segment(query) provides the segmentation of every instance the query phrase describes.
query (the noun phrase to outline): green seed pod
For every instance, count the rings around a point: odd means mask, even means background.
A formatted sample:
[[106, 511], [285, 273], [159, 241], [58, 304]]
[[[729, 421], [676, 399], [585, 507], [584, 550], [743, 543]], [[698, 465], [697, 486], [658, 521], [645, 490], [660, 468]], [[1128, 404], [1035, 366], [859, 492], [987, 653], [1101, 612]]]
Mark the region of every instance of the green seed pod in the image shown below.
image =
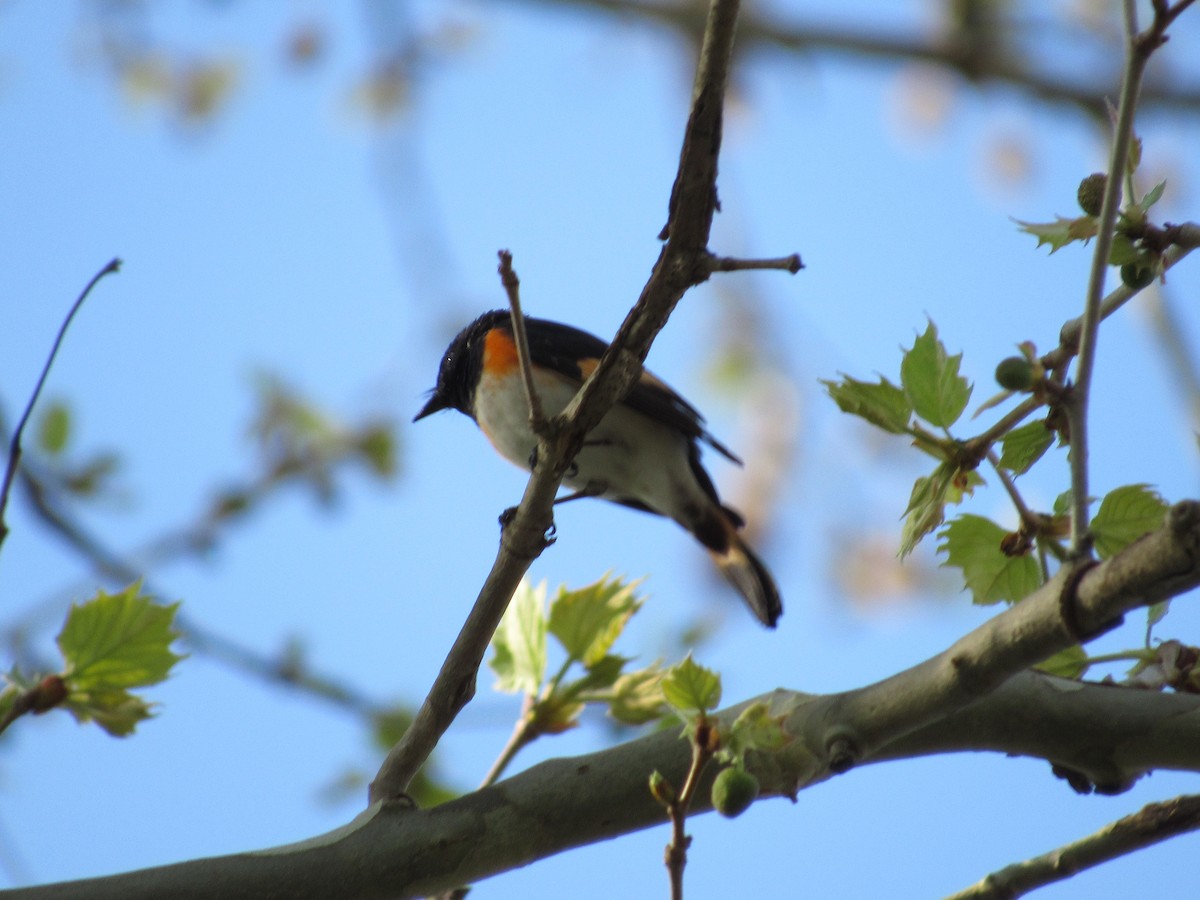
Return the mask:
[[1126, 286], [1134, 290], [1140, 290], [1150, 285], [1154, 279], [1154, 273], [1151, 267], [1136, 263], [1129, 263], [1121, 266], [1120, 273], [1122, 281]]
[[739, 767], [729, 767], [722, 770], [717, 776], [713, 784], [711, 796], [714, 808], [724, 817], [735, 818], [746, 810], [758, 796], [759, 784], [754, 776]]
[[996, 381], [1004, 388], [1011, 391], [1028, 391], [1032, 388], [1034, 377], [1033, 367], [1029, 360], [1022, 357], [1010, 357], [1002, 360], [997, 366], [995, 374]]
[[1089, 216], [1096, 216], [1100, 214], [1107, 178], [1105, 173], [1094, 173], [1081, 180], [1077, 192], [1077, 200], [1082, 210]]

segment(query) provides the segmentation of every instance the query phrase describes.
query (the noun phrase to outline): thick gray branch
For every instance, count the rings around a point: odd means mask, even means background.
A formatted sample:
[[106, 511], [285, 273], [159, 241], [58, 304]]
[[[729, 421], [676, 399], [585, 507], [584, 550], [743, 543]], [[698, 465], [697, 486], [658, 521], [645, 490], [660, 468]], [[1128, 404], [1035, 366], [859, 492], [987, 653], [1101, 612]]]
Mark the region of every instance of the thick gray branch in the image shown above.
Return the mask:
[[[948, 752], [984, 750], [1046, 759], [1108, 790], [1118, 790], [1157, 767], [1200, 772], [1200, 697], [1063, 681], [1021, 670], [1073, 642], [1058, 616], [1064, 599], [1074, 604], [1073, 619], [1093, 632], [1126, 611], [1182, 593], [1200, 583], [1200, 504], [1189, 502], [1173, 507], [1163, 528], [1142, 538], [1112, 559], [1087, 572], [1067, 599], [1060, 596], [1061, 578], [975, 630], [936, 658], [874, 685], [837, 695], [817, 696], [781, 691], [758, 698], [786, 717], [786, 729], [796, 738], [776, 754], [754, 754], [750, 761], [767, 795], [791, 795], [850, 766]], [[415, 897], [481, 879], [572, 848], [663, 822], [664, 813], [648, 792], [647, 775], [655, 768], [678, 784], [689, 759], [688, 745], [667, 731], [592, 755], [546, 762], [491, 787], [426, 812], [378, 802], [346, 827], [303, 843], [262, 852], [184, 863], [107, 878], [1, 893], [0, 897], [36, 898], [265, 897]], [[707, 790], [700, 791], [694, 813], [707, 809]], [[744, 704], [722, 713], [727, 720], [737, 715]]]

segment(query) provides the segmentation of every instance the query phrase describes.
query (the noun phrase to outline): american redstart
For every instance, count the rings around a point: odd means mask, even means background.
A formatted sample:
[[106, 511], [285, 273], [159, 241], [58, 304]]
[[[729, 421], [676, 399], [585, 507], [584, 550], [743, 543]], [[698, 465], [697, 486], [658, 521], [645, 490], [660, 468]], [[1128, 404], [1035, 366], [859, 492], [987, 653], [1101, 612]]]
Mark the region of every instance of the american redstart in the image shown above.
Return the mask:
[[[718, 567], [763, 624], [773, 628], [782, 612], [779, 592], [770, 573], [737, 533], [744, 523], [737, 513], [721, 504], [712, 481], [700, 461], [700, 440], [740, 466], [741, 460], [707, 432], [701, 413], [654, 375], [644, 370], [637, 382], [586, 437], [563, 482], [576, 492], [557, 501], [592, 495], [675, 520], [708, 549]], [[509, 311], [497, 310], [482, 315], [453, 338], [441, 362], [435, 388], [414, 421], [444, 409], [455, 409], [473, 418], [500, 454], [528, 471], [538, 442], [529, 425], [529, 411]], [[561, 323], [526, 317], [525, 322], [534, 382], [546, 416], [562, 412], [609, 347], [602, 339]]]

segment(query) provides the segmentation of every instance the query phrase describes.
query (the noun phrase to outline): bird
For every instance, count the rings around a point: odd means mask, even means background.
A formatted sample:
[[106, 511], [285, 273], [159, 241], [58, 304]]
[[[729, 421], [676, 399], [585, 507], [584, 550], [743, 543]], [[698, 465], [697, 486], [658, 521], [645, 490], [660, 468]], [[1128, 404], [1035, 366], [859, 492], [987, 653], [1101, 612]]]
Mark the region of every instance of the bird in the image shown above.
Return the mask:
[[[697, 409], [653, 373], [643, 370], [638, 380], [588, 434], [563, 479], [573, 493], [557, 498], [556, 504], [580, 497], [596, 497], [671, 519], [688, 531], [710, 554], [718, 568], [762, 625], [774, 629], [782, 612], [781, 596], [770, 571], [738, 533], [745, 523], [739, 514], [721, 503], [712, 480], [701, 461], [701, 442], [739, 466], [743, 462], [706, 430], [705, 421]], [[454, 409], [472, 418], [501, 456], [529, 471], [536, 460], [537, 438], [529, 424], [529, 408], [509, 310], [493, 310], [478, 317], [454, 336], [441, 360], [435, 386], [414, 422], [441, 410]], [[602, 339], [575, 327], [544, 319], [524, 317], [534, 387], [547, 417], [560, 414], [601, 360], [609, 345]]]

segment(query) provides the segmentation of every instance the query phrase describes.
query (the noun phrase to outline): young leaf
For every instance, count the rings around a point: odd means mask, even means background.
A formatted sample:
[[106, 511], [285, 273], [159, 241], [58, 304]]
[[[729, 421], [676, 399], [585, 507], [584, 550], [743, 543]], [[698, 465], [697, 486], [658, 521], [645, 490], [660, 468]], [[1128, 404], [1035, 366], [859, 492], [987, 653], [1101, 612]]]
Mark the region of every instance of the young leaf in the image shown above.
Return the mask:
[[536, 732], [540, 734], [559, 734], [579, 726], [579, 718], [586, 704], [567, 693], [554, 692], [548, 697], [535, 703], [532, 711]]
[[1097, 233], [1097, 220], [1089, 215], [1076, 218], [1065, 218], [1058, 215], [1053, 223], [1033, 223], [1015, 220], [1022, 231], [1038, 237], [1038, 247], [1049, 243], [1052, 254], [1073, 241], [1087, 241]]
[[1111, 557], [1142, 536], [1161, 527], [1169, 506], [1158, 493], [1145, 484], [1135, 484], [1116, 488], [1104, 497], [1090, 527], [1097, 553], [1103, 560]]
[[577, 680], [571, 682], [564, 686], [564, 690], [577, 693], [601, 691], [612, 687], [621, 675], [625, 664], [631, 661], [631, 658], [614, 655], [606, 655], [591, 665], [586, 667], [585, 674]]
[[1011, 471], [1016, 475], [1024, 474], [1046, 451], [1053, 441], [1054, 433], [1045, 427], [1044, 421], [1040, 419], [1019, 427], [1008, 433], [1002, 438], [999, 465]]
[[1144, 213], [1148, 212], [1152, 206], [1156, 204], [1161, 198], [1165, 190], [1166, 180], [1160, 182], [1156, 185], [1136, 203], [1137, 208]]
[[842, 411], [862, 418], [887, 432], [897, 434], [907, 433], [913, 410], [903, 390], [881, 377], [878, 383], [874, 384], [843, 375], [841, 382], [822, 381], [831, 397]]
[[37, 439], [38, 446], [42, 452], [52, 456], [61, 453], [64, 449], [69, 439], [71, 422], [69, 408], [63, 402], [55, 402], [50, 404], [40, 418]]
[[546, 620], [544, 611], [546, 586], [543, 581], [535, 590], [524, 578], [514, 594], [492, 641], [493, 655], [488, 663], [497, 676], [496, 689], [508, 693], [536, 694], [541, 686], [546, 666]]
[[975, 604], [987, 605], [1002, 601], [1014, 603], [1026, 597], [1041, 585], [1041, 569], [1029, 553], [1010, 558], [1001, 549], [1001, 543], [1006, 533], [1002, 528], [984, 517], [964, 513], [948, 524], [940, 535], [942, 542], [937, 549], [947, 555], [945, 565], [962, 569], [965, 585], [972, 593]]
[[1077, 644], [1059, 652], [1032, 668], [1047, 674], [1074, 680], [1079, 678], [1086, 672], [1090, 665], [1087, 655], [1083, 648]]
[[135, 582], [119, 593], [110, 595], [100, 590], [95, 598], [80, 606], [72, 606], [57, 642], [65, 661], [63, 677], [68, 684], [72, 695], [91, 693], [109, 694], [131, 688], [148, 686], [164, 680], [181, 656], [171, 651], [170, 645], [179, 636], [172, 628], [177, 605], [161, 606], [140, 593], [140, 583]]
[[682, 661], [668, 669], [661, 682], [662, 693], [668, 704], [680, 712], [687, 714], [702, 713], [716, 708], [720, 701], [721, 693], [720, 676], [714, 671], [696, 664], [690, 654]]
[[948, 503], [960, 503], [964, 495], [972, 494], [974, 487], [984, 482], [975, 470], [963, 473], [951, 463], [942, 462], [930, 476], [918, 478], [914, 485], [909, 504], [905, 512], [905, 521], [902, 532], [900, 554], [902, 559], [912, 551], [924, 536], [932, 532], [944, 521], [945, 507]]
[[105, 690], [72, 691], [62, 705], [82, 724], [93, 721], [112, 736], [123, 737], [132, 733], [138, 723], [152, 717], [151, 705], [137, 696], [122, 689]]
[[747, 750], [774, 751], [780, 749], [793, 739], [784, 729], [783, 724], [786, 714], [772, 716], [766, 703], [757, 702], [748, 707], [735, 720], [726, 736], [723, 748], [717, 755], [721, 761], [729, 763], [741, 763]]
[[916, 414], [935, 426], [945, 428], [957, 421], [968, 403], [972, 390], [970, 383], [958, 374], [962, 355], [948, 356], [933, 322], [929, 321], [926, 331], [916, 339], [912, 348], [906, 352], [901, 365], [901, 380], [904, 391]]
[[608, 710], [610, 716], [620, 722], [630, 725], [639, 725], [660, 718], [665, 711], [664, 697], [661, 682], [666, 672], [657, 664], [622, 675], [614, 684]]
[[560, 588], [551, 605], [549, 619], [549, 630], [562, 644], [570, 659], [580, 661], [588, 668], [603, 659], [631, 617], [645, 602], [634, 593], [640, 582], [625, 583], [618, 579], [609, 579], [607, 576], [592, 584], [576, 590]]

